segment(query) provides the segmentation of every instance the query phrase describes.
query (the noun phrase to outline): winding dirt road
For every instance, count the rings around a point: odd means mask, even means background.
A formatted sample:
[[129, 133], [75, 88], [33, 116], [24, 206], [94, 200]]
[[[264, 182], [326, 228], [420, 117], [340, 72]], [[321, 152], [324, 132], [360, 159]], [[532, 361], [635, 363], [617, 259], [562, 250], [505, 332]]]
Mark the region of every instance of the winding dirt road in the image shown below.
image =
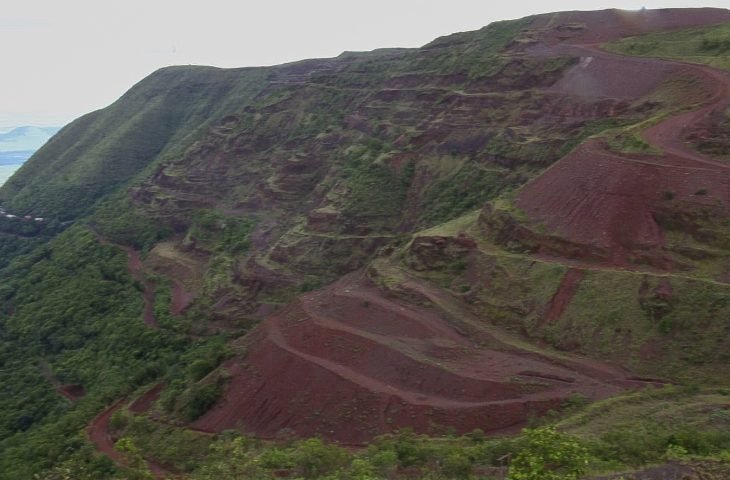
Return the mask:
[[[115, 412], [116, 412], [125, 406], [125, 398], [111, 405], [94, 418], [87, 428], [87, 435], [98, 451], [106, 455], [114, 461], [117, 465], [123, 466], [128, 466], [127, 461], [122, 453], [115, 449], [115, 441], [110, 432], [110, 421]], [[159, 464], [149, 460], [146, 460], [147, 467], [156, 479], [161, 479], [168, 478], [171, 472]], [[156, 386], [151, 390], [156, 394], [160, 394]], [[142, 413], [138, 411], [135, 413]]]
[[[691, 78], [699, 105], [688, 111], [681, 110], [681, 102], [678, 98], [678, 109], [641, 133], [644, 140], [660, 150], [661, 154], [620, 153], [611, 151], [604, 140], [589, 139], [520, 190], [516, 204], [526, 212], [533, 223], [542, 224], [557, 235], [575, 245], [582, 245], [594, 252], [602, 252], [604, 260], [597, 260], [608, 268], [630, 269], [645, 265], [664, 271], [673, 271], [675, 261], [666, 251], [666, 238], [656, 219], [667, 206], [669, 200], [688, 209], [714, 208], [721, 204], [726, 213], [730, 213], [730, 165], [695, 151], [684, 141], [689, 129], [716, 112], [726, 110], [730, 105], [730, 74], [707, 66], [674, 61], [618, 55], [600, 50], [597, 44], [563, 44], [535, 51], [537, 55], [556, 54], [580, 55], [583, 60], [568, 74], [591, 86], [597, 99], [610, 89], [603, 85], [618, 81], [609, 74], [611, 65], [622, 65], [618, 70], [623, 77], [634, 71], [630, 81], [642, 87], [634, 89], [634, 99], [639, 99], [658, 87], [662, 80], [655, 71], [669, 72], [667, 78]], [[700, 196], [696, 192], [708, 192]]]
[[[400, 285], [433, 303], [428, 309], [387, 297], [358, 271], [319, 291], [304, 295], [266, 320], [257, 330], [244, 366], [234, 361], [225, 366], [233, 376], [223, 401], [192, 425], [199, 430], [214, 432], [241, 426], [263, 438], [276, 438], [280, 431], [292, 430], [301, 436], [321, 435], [348, 445], [360, 445], [374, 435], [409, 426], [421, 432], [435, 432], [440, 424], [464, 432], [477, 428], [493, 434], [519, 430], [529, 416], [557, 408], [574, 394], [597, 400], [625, 390], [655, 384], [635, 379], [616, 367], [578, 356], [550, 353], [516, 341], [508, 335], [495, 334], [495, 328], [458, 306], [454, 299], [421, 279], [409, 278]], [[453, 327], [455, 322], [470, 322], [478, 334], [465, 336]]]

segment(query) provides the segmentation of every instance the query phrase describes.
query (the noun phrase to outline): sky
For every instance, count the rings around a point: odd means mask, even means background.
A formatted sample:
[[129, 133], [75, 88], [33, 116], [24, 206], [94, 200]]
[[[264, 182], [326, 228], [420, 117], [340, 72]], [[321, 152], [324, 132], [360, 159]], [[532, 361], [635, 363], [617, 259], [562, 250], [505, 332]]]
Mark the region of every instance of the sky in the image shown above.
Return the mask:
[[94, 0], [5, 0], [0, 8], [0, 132], [19, 125], [61, 126], [85, 113], [107, 106], [137, 82], [158, 68], [171, 65], [197, 64], [230, 67], [270, 65], [308, 58], [336, 56], [343, 51], [359, 51], [385, 47], [418, 47], [441, 35], [477, 29], [491, 22], [553, 11], [613, 8], [627, 9], [712, 6], [726, 7], [728, 2], [707, 2], [664, 0], [578, 0], [525, 1], [423, 0], [271, 0], [265, 1], [205, 0], [193, 2], [161, 0], [127, 0], [114, 2]]

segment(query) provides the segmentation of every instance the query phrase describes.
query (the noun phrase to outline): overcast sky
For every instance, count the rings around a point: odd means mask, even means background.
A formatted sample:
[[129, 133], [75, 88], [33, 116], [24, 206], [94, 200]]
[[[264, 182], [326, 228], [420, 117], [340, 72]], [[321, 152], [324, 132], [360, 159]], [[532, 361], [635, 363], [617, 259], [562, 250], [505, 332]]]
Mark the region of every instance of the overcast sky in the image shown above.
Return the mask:
[[62, 125], [85, 113], [108, 105], [138, 81], [159, 67], [177, 64], [198, 64], [233, 67], [276, 64], [306, 58], [335, 56], [346, 50], [369, 50], [382, 47], [418, 47], [439, 36], [459, 31], [474, 30], [496, 20], [516, 18], [551, 11], [614, 8], [634, 9], [691, 6], [727, 6], [727, 2], [710, 1], [702, 3], [691, 0], [613, 0], [494, 1], [442, 0], [292, 0], [246, 1], [200, 0], [195, 2], [159, 0], [123, 0], [114, 2], [95, 0], [7, 0], [0, 8], [0, 131], [19, 125]]

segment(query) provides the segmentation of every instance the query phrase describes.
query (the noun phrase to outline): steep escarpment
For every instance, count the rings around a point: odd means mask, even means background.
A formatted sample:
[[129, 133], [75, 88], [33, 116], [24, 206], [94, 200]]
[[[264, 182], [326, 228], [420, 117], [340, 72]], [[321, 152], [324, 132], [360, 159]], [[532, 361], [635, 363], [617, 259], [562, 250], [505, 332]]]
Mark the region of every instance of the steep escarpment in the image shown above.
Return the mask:
[[93, 204], [139, 174], [159, 157], [189, 142], [188, 138], [213, 118], [222, 116], [227, 111], [244, 105], [263, 88], [261, 69], [224, 70], [207, 67], [171, 67], [156, 72], [142, 81], [109, 107], [86, 115], [66, 126], [27, 162], [0, 190], [0, 199], [8, 209], [24, 215], [30, 213], [71, 221], [87, 213]]
[[[717, 56], [729, 11], [693, 8], [689, 10], [573, 12], [537, 16], [440, 38], [419, 49], [390, 49], [253, 69], [171, 68], [154, 73], [106, 109], [89, 114], [66, 127], [0, 190], [7, 216], [0, 225], [10, 263], [0, 273], [0, 376], [30, 401], [0, 403], [0, 466], [22, 479], [60, 463], [113, 474], [114, 468], [152, 467], [157, 476], [184, 474], [198, 467], [159, 446], [174, 438], [182, 451], [194, 443], [231, 442], [230, 430], [270, 440], [315, 436], [349, 445], [364, 445], [376, 437], [410, 429], [419, 434], [513, 434], [534, 419], [592, 402], [609, 407], [618, 395], [635, 404], [665, 401], [676, 382], [725, 388], [730, 316], [730, 189], [724, 136], [730, 77], [710, 60], [692, 64], [693, 56], [648, 58], [657, 44], [627, 37], [692, 27], [708, 41], [695, 43], [708, 57]], [[19, 455], [30, 459], [47, 436], [56, 447], [44, 463], [14, 462]], [[255, 466], [289, 476], [294, 466], [273, 456]], [[716, 394], [703, 391], [693, 412], [723, 404]], [[117, 464], [97, 464], [84, 433]], [[596, 446], [594, 454], [606, 465], [618, 461]], [[383, 475], [408, 474], [406, 459]], [[610, 431], [591, 446], [620, 438]], [[588, 411], [576, 431], [593, 424]], [[188, 452], [201, 463], [207, 453]], [[125, 455], [112, 453], [116, 441]]]

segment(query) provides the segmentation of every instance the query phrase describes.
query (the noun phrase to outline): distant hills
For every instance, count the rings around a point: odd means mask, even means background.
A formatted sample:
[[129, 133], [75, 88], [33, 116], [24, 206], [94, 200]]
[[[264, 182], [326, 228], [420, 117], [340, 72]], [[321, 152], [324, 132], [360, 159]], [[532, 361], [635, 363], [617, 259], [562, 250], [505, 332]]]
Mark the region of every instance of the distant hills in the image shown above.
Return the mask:
[[49, 139], [60, 130], [60, 127], [47, 127], [21, 126], [4, 133], [0, 133], [0, 153], [13, 152], [33, 152], [41, 147]]
[[60, 130], [60, 127], [47, 127], [21, 126], [0, 134], [0, 185], [2, 185], [12, 174], [56, 133]]

